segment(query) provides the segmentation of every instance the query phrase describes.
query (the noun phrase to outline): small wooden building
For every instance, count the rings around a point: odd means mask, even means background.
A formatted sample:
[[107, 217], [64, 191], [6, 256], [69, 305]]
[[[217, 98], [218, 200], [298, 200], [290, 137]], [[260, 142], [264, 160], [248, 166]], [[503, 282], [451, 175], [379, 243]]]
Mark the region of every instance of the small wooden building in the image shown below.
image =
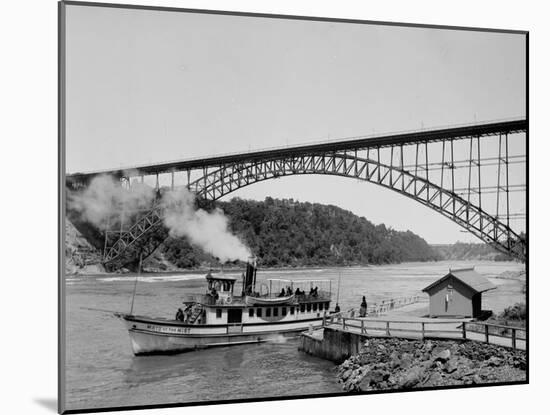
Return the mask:
[[475, 318], [480, 316], [482, 311], [482, 293], [496, 288], [494, 284], [478, 273], [472, 268], [449, 270], [449, 273], [426, 287], [422, 291], [428, 293], [429, 297], [429, 313], [430, 317], [471, 317]]

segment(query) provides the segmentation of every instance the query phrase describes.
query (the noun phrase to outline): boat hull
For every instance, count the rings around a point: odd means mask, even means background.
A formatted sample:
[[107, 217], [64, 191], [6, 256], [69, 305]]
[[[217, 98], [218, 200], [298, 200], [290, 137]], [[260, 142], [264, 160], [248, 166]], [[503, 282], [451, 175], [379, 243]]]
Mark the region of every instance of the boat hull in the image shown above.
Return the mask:
[[134, 355], [167, 354], [172, 354], [213, 347], [280, 341], [286, 337], [295, 335], [312, 327], [319, 327], [322, 323], [322, 318], [303, 320], [275, 324], [252, 324], [211, 326], [205, 325], [187, 325], [176, 322], [168, 322], [164, 320], [144, 319], [126, 315], [121, 316], [128, 329]]

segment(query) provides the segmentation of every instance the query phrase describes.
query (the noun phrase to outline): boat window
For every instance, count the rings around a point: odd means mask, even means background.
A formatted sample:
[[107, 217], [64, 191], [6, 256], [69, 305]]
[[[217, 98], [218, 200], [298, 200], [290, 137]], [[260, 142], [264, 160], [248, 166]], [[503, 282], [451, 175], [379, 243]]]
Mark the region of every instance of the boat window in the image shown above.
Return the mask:
[[294, 311], [294, 307], [290, 307], [290, 314], [293, 315], [294, 315], [295, 309]]
[[286, 316], [287, 314], [287, 309], [286, 307], [282, 307], [282, 316]]
[[257, 310], [257, 317], [262, 317], [262, 310], [263, 309], [259, 308]]
[[222, 309], [216, 309], [216, 318], [221, 318], [222, 316]]
[[314, 303], [313, 306], [313, 311], [317, 311], [317, 303]]
[[307, 303], [307, 304], [306, 308], [309, 313], [311, 310], [311, 305], [312, 307], [311, 303]]
[[271, 308], [266, 308], [266, 317], [271, 317]]
[[300, 312], [304, 312], [305, 310], [305, 304], [300, 304]]
[[274, 307], [273, 310], [273, 316], [276, 317], [278, 316], [278, 312], [279, 308], [278, 307]]
[[255, 309], [251, 308], [249, 310], [249, 317], [254, 317], [254, 310]]

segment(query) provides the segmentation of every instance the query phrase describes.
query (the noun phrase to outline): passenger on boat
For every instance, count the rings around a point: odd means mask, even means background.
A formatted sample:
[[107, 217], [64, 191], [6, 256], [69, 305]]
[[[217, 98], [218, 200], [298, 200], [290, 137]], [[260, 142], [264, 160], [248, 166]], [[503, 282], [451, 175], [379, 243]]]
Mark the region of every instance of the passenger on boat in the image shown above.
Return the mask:
[[284, 288], [282, 288], [280, 294], [279, 293], [278, 297], [283, 297], [285, 296], [285, 292]]
[[335, 310], [334, 309], [335, 313], [336, 313], [340, 312], [340, 308], [338, 303], [336, 303]]
[[184, 321], [184, 314], [181, 308], [178, 308], [175, 318], [176, 320], [180, 321]]
[[316, 286], [315, 288], [311, 288], [310, 292], [310, 296], [315, 297], [319, 296], [318, 295], [318, 287]]
[[287, 286], [286, 294], [287, 296], [291, 296], [292, 294], [292, 290], [290, 286]]
[[184, 322], [188, 322], [192, 314], [192, 310], [188, 308], [186, 310], [185, 308], [183, 315], [184, 313], [183, 320]]
[[299, 288], [296, 288], [295, 295], [298, 296], [302, 294], [302, 293]]
[[365, 317], [367, 314], [367, 304], [365, 296], [363, 296], [362, 299], [360, 306], [359, 316], [361, 317]]

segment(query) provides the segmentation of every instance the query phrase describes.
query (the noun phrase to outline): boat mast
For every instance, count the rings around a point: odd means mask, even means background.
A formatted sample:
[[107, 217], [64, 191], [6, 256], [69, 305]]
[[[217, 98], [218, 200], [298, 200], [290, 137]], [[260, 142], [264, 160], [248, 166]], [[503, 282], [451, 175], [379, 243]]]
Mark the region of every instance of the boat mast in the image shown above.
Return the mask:
[[140, 252], [140, 256], [138, 269], [138, 273], [136, 276], [133, 293], [131, 305], [130, 314], [131, 316], [133, 312], [134, 303], [136, 292], [138, 279], [141, 274], [142, 262], [142, 252]]
[[336, 303], [338, 306], [339, 302], [339, 293], [340, 289], [341, 275], [341, 271], [339, 268], [339, 276], [337, 290], [337, 296]]

